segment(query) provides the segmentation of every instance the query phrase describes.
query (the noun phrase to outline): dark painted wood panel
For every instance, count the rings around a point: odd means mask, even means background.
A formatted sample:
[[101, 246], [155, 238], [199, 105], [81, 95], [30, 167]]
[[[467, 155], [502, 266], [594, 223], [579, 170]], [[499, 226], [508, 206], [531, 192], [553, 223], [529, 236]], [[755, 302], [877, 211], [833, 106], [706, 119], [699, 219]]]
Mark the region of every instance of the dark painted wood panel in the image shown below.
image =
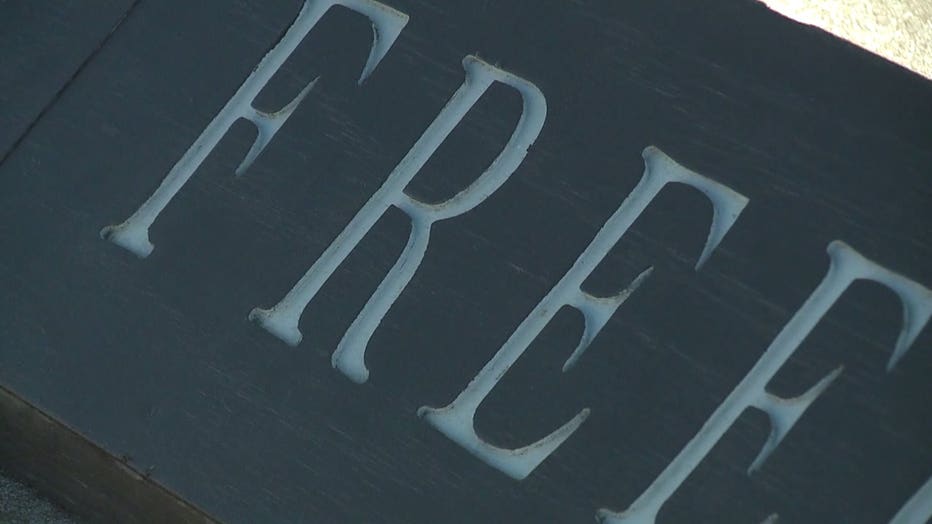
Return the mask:
[[[291, 22], [301, 3], [143, 2], [0, 169], [0, 381], [116, 455], [127, 453], [158, 481], [221, 520], [233, 522], [590, 522], [598, 507], [624, 509], [651, 483], [751, 367], [828, 270], [827, 243], [840, 238], [871, 258], [927, 286], [932, 285], [932, 86], [928, 81], [815, 30], [789, 22], [754, 2], [720, 1], [702, 3], [430, 2], [390, 1], [412, 19], [367, 84], [355, 86], [372, 37], [366, 19], [338, 9], [326, 17], [259, 98], [261, 107], [278, 108], [318, 74], [320, 82], [245, 176], [232, 176], [255, 132], [238, 123], [153, 225], [150, 236], [157, 249], [144, 261], [97, 236], [101, 227], [122, 221], [143, 202]], [[759, 522], [775, 511], [786, 522], [886, 522], [932, 473], [932, 407], [928, 404], [932, 337], [926, 329], [897, 369], [884, 372], [901, 314], [892, 293], [858, 283], [829, 314], [771, 384], [784, 397], [798, 394], [841, 363], [846, 370], [796, 426], [762, 470], [749, 477], [745, 472], [770, 430], [763, 415], [748, 411], [665, 506], [659, 522]], [[462, 57], [472, 52], [534, 82], [548, 98], [548, 121], [525, 161], [508, 182], [476, 210], [435, 225], [426, 259], [369, 344], [370, 382], [357, 386], [331, 367], [329, 355], [405, 244], [409, 222], [400, 212], [387, 213], [302, 316], [303, 343], [293, 349], [245, 319], [251, 308], [277, 303], [363, 205], [463, 81]], [[704, 269], [693, 271], [711, 216], [708, 200], [687, 188], [670, 187], [653, 203], [586, 284], [595, 292], [618, 290], [649, 265], [655, 273], [617, 312], [574, 371], [559, 372], [581, 329], [579, 314], [563, 311], [484, 402], [475, 421], [484, 437], [502, 446], [529, 443], [588, 406], [593, 416], [525, 481], [517, 482], [483, 464], [415, 416], [418, 406], [444, 406], [463, 388], [561, 276], [640, 179], [647, 145], [751, 198], [749, 206]], [[417, 195], [448, 196], [477, 175], [506, 140], [521, 110], [516, 94], [498, 86], [491, 89], [409, 187]]]
[[[214, 521], [194, 507], [152, 482], [147, 472], [134, 470], [130, 464], [131, 456], [116, 457], [95, 445], [83, 436], [46, 415], [5, 388], [0, 388], [0, 463], [9, 471], [15, 472], [31, 485], [40, 486], [43, 491], [84, 522], [169, 522], [210, 524]], [[6, 522], [17, 522], [28, 518], [30, 522], [46, 521], [48, 514], [25, 510], [12, 514]]]
[[129, 11], [133, 0], [101, 0], [92, 4], [76, 1], [0, 1], [0, 158], [6, 157], [20, 138], [47, 107], [66, 89], [69, 82], [80, 69], [105, 42], [107, 37]]

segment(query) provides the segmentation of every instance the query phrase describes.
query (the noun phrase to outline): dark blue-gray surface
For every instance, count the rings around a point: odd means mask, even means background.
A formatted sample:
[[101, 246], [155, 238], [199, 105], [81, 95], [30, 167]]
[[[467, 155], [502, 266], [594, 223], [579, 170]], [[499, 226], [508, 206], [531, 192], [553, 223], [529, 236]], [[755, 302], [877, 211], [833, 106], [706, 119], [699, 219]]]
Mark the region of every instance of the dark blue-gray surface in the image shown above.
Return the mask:
[[103, 0], [95, 2], [93, 8], [84, 2], [73, 0], [52, 2], [32, 2], [6, 1], [0, 2], [0, 106], [0, 158], [5, 157], [27, 130], [67, 87], [86, 60], [102, 47], [108, 35], [131, 6], [131, 0]]
[[[828, 241], [842, 238], [870, 257], [928, 286], [932, 284], [932, 84], [819, 31], [795, 25], [750, 1], [624, 3], [389, 1], [412, 18], [395, 46], [365, 86], [354, 86], [372, 35], [364, 18], [336, 9], [316, 28], [258, 101], [276, 108], [318, 74], [322, 81], [244, 178], [231, 176], [255, 133], [245, 122], [235, 128], [151, 228], [156, 251], [144, 261], [96, 236], [101, 227], [124, 219], [147, 197], [292, 20], [302, 2], [142, 2], [0, 168], [0, 381], [117, 455], [127, 453], [159, 481], [220, 519], [232, 522], [590, 522], [597, 507], [624, 508], [654, 479], [742, 377], [826, 272]], [[748, 412], [664, 508], [660, 522], [759, 522], [775, 511], [787, 522], [886, 522], [932, 471], [932, 407], [929, 403], [932, 337], [927, 329], [897, 370], [883, 371], [901, 316], [893, 296], [876, 286], [855, 285], [771, 384], [780, 395], [797, 394], [841, 363], [846, 372], [812, 408], [761, 470], [750, 478], [744, 473], [769, 431], [762, 414]], [[384, 218], [307, 310], [301, 323], [305, 341], [294, 350], [244, 319], [251, 308], [278, 301], [373, 193], [462, 81], [461, 58], [474, 52], [537, 83], [549, 100], [548, 121], [529, 157], [506, 185], [475, 211], [435, 226], [426, 261], [372, 339], [368, 354], [371, 381], [356, 386], [330, 367], [329, 354], [404, 245], [408, 224], [400, 212]], [[750, 197], [752, 202], [703, 271], [691, 270], [708, 229], [709, 205], [683, 187], [666, 189], [587, 283], [595, 292], [619, 289], [650, 264], [655, 274], [617, 313], [574, 371], [559, 372], [582, 327], [576, 313], [562, 313], [481, 406], [476, 422], [487, 439], [506, 446], [539, 438], [587, 405], [593, 413], [582, 429], [526, 480], [518, 483], [484, 465], [415, 417], [419, 405], [445, 405], [461, 390], [563, 273], [641, 177], [641, 150], [649, 144]], [[516, 94], [494, 86], [409, 188], [424, 198], [447, 196], [478, 175], [506, 139], [520, 111]]]

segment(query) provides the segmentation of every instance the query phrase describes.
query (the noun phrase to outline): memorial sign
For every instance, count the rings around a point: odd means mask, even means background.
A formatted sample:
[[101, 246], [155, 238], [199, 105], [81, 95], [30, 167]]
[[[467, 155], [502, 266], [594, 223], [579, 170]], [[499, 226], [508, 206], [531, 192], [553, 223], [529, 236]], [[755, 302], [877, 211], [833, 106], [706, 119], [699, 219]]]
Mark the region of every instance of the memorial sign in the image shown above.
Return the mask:
[[[796, 25], [752, 1], [559, 3], [311, 0], [268, 3], [137, 2], [99, 17], [116, 23], [66, 80], [47, 83], [54, 95], [10, 143], [0, 169], [0, 379], [18, 413], [31, 403], [98, 447], [72, 456], [108, 456], [158, 494], [127, 496], [120, 518], [178, 498], [170, 518], [250, 522], [865, 522], [918, 523], [932, 519], [932, 333], [932, 83], [815, 30]], [[41, 102], [12, 89], [10, 107]]]

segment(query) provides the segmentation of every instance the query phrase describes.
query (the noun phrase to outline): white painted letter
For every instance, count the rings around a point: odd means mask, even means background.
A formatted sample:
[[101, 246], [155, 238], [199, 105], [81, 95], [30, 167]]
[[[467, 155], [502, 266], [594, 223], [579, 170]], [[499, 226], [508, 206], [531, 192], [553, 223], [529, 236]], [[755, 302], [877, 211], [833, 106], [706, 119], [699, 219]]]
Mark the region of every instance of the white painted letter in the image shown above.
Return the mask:
[[257, 126], [256, 140], [235, 172], [238, 176], [246, 171], [313, 87], [317, 79], [309, 83], [286, 107], [272, 113], [261, 111], [252, 106], [254, 99], [325, 13], [335, 5], [341, 5], [371, 19], [374, 35], [374, 39], [367, 62], [359, 79], [360, 84], [369, 76], [388, 51], [408, 21], [408, 16], [374, 0], [307, 0], [293, 23], [278, 43], [260, 62], [232, 97], [174, 166], [157, 189], [134, 214], [121, 224], [108, 226], [100, 231], [101, 236], [143, 258], [148, 256], [154, 248], [148, 237], [148, 229], [175, 195], [187, 182], [208, 155], [217, 145], [235, 121], [243, 117]]
[[[888, 371], [903, 357], [932, 314], [932, 291], [867, 259], [843, 242], [835, 241], [828, 245], [830, 268], [823, 280], [774, 340], [756, 364], [711, 416], [697, 434], [647, 489], [623, 514], [601, 508], [596, 518], [604, 524], [653, 524], [661, 507], [696, 468], [747, 407], [754, 407], [768, 413], [771, 423], [771, 434], [749, 469], [749, 473], [757, 469], [776, 448], [809, 406], [841, 372], [841, 368], [834, 370], [798, 398], [784, 399], [767, 392], [766, 386], [846, 289], [856, 280], [870, 280], [886, 286], [898, 295], [903, 305], [903, 324], [887, 367]], [[926, 510], [930, 509], [928, 504], [918, 503]]]
[[[498, 189], [520, 165], [542, 128], [546, 117], [546, 103], [543, 94], [530, 82], [491, 65], [474, 56], [466, 56], [463, 61], [466, 77], [463, 84], [392, 172], [386, 181], [285, 297], [271, 309], [254, 309], [248, 317], [290, 345], [297, 345], [302, 337], [297, 325], [301, 314], [322, 286], [384, 213], [393, 205], [404, 212], [411, 218], [412, 228], [408, 243], [397, 261], [345, 334], [333, 356], [333, 364], [352, 380], [361, 383], [368, 379], [368, 371], [364, 362], [365, 350], [369, 340], [384, 316], [409, 282], [425, 255], [432, 223], [469, 212]], [[438, 204], [429, 204], [416, 200], [403, 190], [493, 82], [499, 82], [518, 90], [523, 100], [522, 114], [510, 139], [488, 168], [471, 185], [448, 200]]]
[[713, 217], [709, 235], [695, 269], [705, 262], [737, 219], [749, 199], [725, 186], [681, 166], [653, 146], [642, 151], [646, 167], [641, 181], [604, 225], [570, 269], [518, 327], [505, 344], [450, 405], [442, 408], [421, 407], [418, 412], [431, 425], [486, 463], [516, 479], [523, 479], [570, 436], [588, 416], [588, 409], [583, 410], [561, 427], [535, 443], [518, 449], [503, 449], [485, 442], [476, 434], [473, 419], [480, 404], [562, 307], [568, 305], [578, 309], [584, 316], [584, 332], [578, 345], [562, 367], [564, 371], [572, 367], [621, 304], [649, 276], [651, 269], [646, 270], [634, 280], [628, 288], [610, 297], [594, 297], [581, 289], [582, 284], [667, 183], [680, 183], [693, 187], [707, 196], [713, 204]]
[[931, 476], [904, 505], [897, 513], [890, 522], [890, 524], [915, 524], [928, 523], [932, 517], [932, 478]]

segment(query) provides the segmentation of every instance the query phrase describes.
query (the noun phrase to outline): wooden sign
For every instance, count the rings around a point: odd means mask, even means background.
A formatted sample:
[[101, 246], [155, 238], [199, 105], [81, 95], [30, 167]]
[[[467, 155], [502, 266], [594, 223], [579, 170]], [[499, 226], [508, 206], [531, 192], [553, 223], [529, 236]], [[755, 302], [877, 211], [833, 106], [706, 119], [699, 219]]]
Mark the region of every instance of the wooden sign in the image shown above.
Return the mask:
[[[0, 5], [8, 45], [0, 49], [4, 155], [0, 170], [0, 371], [7, 414], [35, 408], [52, 420], [6, 416], [6, 458], [37, 483], [63, 474], [70, 456], [90, 471], [107, 469], [120, 518], [183, 519], [240, 522], [778, 522], [926, 522], [932, 515], [932, 334], [932, 83], [816, 30], [796, 25], [752, 1], [568, 3], [297, 0], [286, 2], [112, 2], [99, 10]], [[45, 449], [17, 444], [48, 424], [75, 441], [51, 465], [23, 457]], [[94, 518], [108, 505], [64, 501]], [[59, 482], [54, 491], [67, 500], [83, 489]], [[120, 470], [142, 487], [125, 495]]]

